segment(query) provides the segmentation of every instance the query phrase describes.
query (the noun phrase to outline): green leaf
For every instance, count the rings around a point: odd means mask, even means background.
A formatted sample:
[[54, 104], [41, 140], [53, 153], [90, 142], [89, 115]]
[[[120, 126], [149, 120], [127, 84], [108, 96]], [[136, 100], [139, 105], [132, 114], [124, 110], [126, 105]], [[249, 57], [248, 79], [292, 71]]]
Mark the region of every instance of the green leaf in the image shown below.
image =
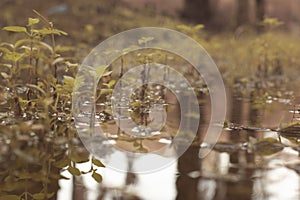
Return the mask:
[[14, 49], [14, 45], [10, 43], [4, 42], [2, 43], [0, 43], [1, 48], [2, 47], [6, 47], [4, 46], [11, 48], [9, 49]]
[[57, 29], [43, 28], [44, 29], [36, 30], [34, 31], [43, 35], [55, 34], [56, 35], [69, 35], [65, 32]]
[[8, 64], [0, 63], [0, 66], [7, 67], [5, 68], [11, 69], [12, 68], [12, 64]]
[[105, 95], [110, 94], [114, 91], [111, 89], [101, 89], [100, 94], [101, 95]]
[[64, 76], [63, 82], [64, 82], [63, 88], [66, 92], [71, 93], [72, 93], [75, 81], [76, 80], [72, 77], [68, 76]]
[[2, 72], [0, 73], [3, 78], [8, 79], [11, 77], [7, 74], [8, 73]]
[[284, 23], [276, 18], [265, 18], [262, 22], [263, 25], [268, 25], [276, 27], [281, 25]]
[[54, 52], [52, 47], [46, 43], [41, 41], [38, 41], [38, 44], [47, 49], [52, 53]]
[[4, 195], [0, 197], [0, 200], [20, 200], [21, 198], [19, 196], [15, 195]]
[[2, 30], [13, 32], [22, 32], [27, 33], [27, 29], [25, 27], [17, 26], [6, 26], [8, 27], [4, 27]]
[[26, 55], [22, 53], [12, 52], [10, 53], [6, 53], [4, 56], [5, 59], [15, 62], [17, 62], [22, 58], [24, 57], [22, 56]]
[[16, 47], [14, 48], [17, 48], [27, 44], [28, 44], [29, 46], [30, 42], [33, 42], [29, 39], [21, 39], [17, 41], [16, 41], [14, 46]]
[[[7, 53], [11, 53], [12, 51], [7, 48], [3, 47], [0, 47], [0, 51], [7, 54]], [[1, 55], [2, 55], [2, 54], [1, 53]], [[5, 55], [5, 54], [4, 53], [4, 55]]]
[[21, 109], [24, 110], [30, 102], [30, 101], [24, 99], [20, 97], [18, 97], [18, 99]]
[[31, 26], [35, 24], [38, 24], [40, 20], [37, 18], [29, 18], [28, 21], [28, 26]]
[[284, 146], [284, 145], [277, 140], [273, 138], [264, 138], [264, 139], [259, 141], [253, 145], [254, 152], [259, 154], [261, 155], [265, 155], [265, 156], [274, 154], [283, 150]]
[[72, 150], [69, 156], [69, 157], [71, 160], [72, 161], [76, 163], [81, 163], [88, 162], [89, 160], [89, 152], [84, 150], [85, 151], [76, 151], [75, 149], [73, 150]]
[[63, 157], [62, 159], [58, 160], [54, 163], [54, 167], [55, 166], [59, 168], [64, 168], [64, 167], [69, 165], [71, 161], [68, 157]]
[[66, 76], [65, 74], [64, 79], [64, 83], [68, 85], [73, 85], [75, 80], [73, 77], [69, 76]]
[[279, 130], [279, 132], [282, 136], [287, 137], [296, 138], [300, 138], [300, 122], [294, 122], [296, 123], [292, 123], [285, 127]]
[[97, 181], [99, 183], [103, 182], [102, 181], [102, 176], [99, 174], [95, 172], [93, 172], [92, 176], [96, 182]]
[[[46, 96], [46, 92], [40, 87], [36, 85], [32, 84], [26, 84], [27, 87], [35, 90], [40, 92], [45, 96]], [[51, 103], [49, 105], [52, 103], [52, 99], [51, 98]]]
[[76, 176], [80, 176], [81, 174], [80, 170], [74, 167], [69, 166], [67, 170], [73, 175]]
[[202, 24], [197, 24], [199, 25], [195, 25], [193, 28], [198, 31], [204, 28], [204, 25]]
[[103, 75], [103, 77], [108, 76], [110, 76], [111, 75], [113, 71], [107, 71], [109, 72], [105, 72]]
[[105, 165], [99, 160], [95, 158], [92, 158], [92, 163], [97, 166], [100, 167], [105, 167]]
[[64, 62], [64, 58], [60, 57], [57, 58], [51, 63], [53, 66], [59, 63], [63, 63]]
[[103, 75], [105, 71], [108, 66], [109, 65], [104, 65], [96, 67], [96, 77], [101, 78]]
[[107, 85], [108, 88], [111, 88], [115, 85], [116, 81], [117, 80], [111, 80]]
[[180, 31], [189, 33], [190, 31], [191, 33], [191, 27], [190, 27], [186, 25], [180, 24], [182, 25], [177, 25], [176, 28]]

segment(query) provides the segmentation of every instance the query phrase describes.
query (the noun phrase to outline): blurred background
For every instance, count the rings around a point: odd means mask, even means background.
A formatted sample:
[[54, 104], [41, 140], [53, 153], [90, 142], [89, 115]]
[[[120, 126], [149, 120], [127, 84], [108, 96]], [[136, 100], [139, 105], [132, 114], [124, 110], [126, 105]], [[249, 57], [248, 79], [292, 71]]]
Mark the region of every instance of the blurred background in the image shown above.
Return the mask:
[[[63, 1], [59, 0], [48, 1], [30, 0], [1, 0], [0, 5], [1, 10], [0, 17], [0, 25], [1, 27], [13, 24], [23, 24], [27, 19], [27, 17], [33, 15], [32, 9], [36, 10], [42, 14], [48, 17], [59, 27], [70, 33], [71, 37], [75, 37], [81, 41], [95, 43], [108, 36], [126, 29], [143, 26], [151, 26], [172, 27], [176, 23], [183, 22], [193, 24], [204, 24], [207, 30], [214, 31], [235, 31], [241, 27], [260, 27], [260, 22], [265, 18], [277, 18], [285, 23], [282, 29], [295, 33], [299, 33], [299, 25], [300, 15], [298, 11], [300, 7], [298, 0], [288, 0], [284, 1], [276, 0], [174, 0], [170, 1], [158, 0], [116, 0], [106, 1], [102, 0], [98, 1], [94, 0], [89, 1], [73, 0], [75, 1], [67, 0]], [[87, 38], [86, 34], [93, 36]], [[84, 30], [79, 32], [78, 29]]]
[[[17, 45], [15, 50], [15, 41], [28, 37], [24, 32], [14, 33], [7, 31], [0, 31], [0, 75], [0, 199], [56, 199], [62, 200], [101, 199], [147, 199], [151, 200], [164, 199], [192, 200], [199, 199], [211, 200], [240, 199], [299, 199], [300, 178], [299, 174], [300, 104], [299, 84], [300, 56], [300, 22], [300, 0], [126, 0], [0, 0], [0, 29], [7, 26], [26, 26], [29, 17], [43, 19], [34, 13], [33, 9], [53, 23], [55, 28], [65, 31], [68, 35], [55, 36], [55, 44], [51, 43], [51, 37], [37, 38], [50, 45], [55, 49], [52, 54], [37, 45], [43, 54], [33, 62], [34, 49], [30, 48], [31, 40], [28, 46]], [[136, 164], [145, 164], [133, 156], [124, 161], [128, 165], [128, 173], [119, 173], [109, 169], [99, 169], [99, 174], [89, 175], [91, 166], [102, 166], [101, 161], [91, 164], [89, 152], [85, 150], [77, 136], [71, 111], [71, 95], [77, 68], [83, 59], [91, 49], [107, 38], [122, 31], [145, 26], [165, 27], [178, 30], [192, 37], [202, 45], [217, 64], [225, 83], [227, 95], [227, 115], [222, 134], [217, 146], [200, 146], [201, 138], [210, 119], [210, 98], [205, 84], [201, 85], [189, 74], [189, 80], [197, 85], [201, 119], [196, 141], [176, 163], [160, 172], [149, 174], [134, 174], [129, 170]], [[44, 87], [48, 97], [32, 100], [29, 91]], [[36, 78], [36, 82], [27, 77], [29, 71], [28, 62], [36, 64]], [[201, 147], [214, 149], [205, 159], [199, 159], [198, 154]], [[17, 63], [24, 67], [14, 76], [10, 76], [11, 66]], [[99, 119], [112, 120], [108, 113], [97, 113]], [[44, 110], [35, 107], [35, 101], [47, 103]], [[50, 27], [46, 20], [40, 20], [36, 27]], [[105, 146], [99, 141], [100, 153], [106, 154]], [[25, 107], [19, 112], [13, 111], [19, 103]], [[19, 63], [17, 58], [8, 54], [25, 56]], [[175, 108], [173, 117], [179, 119], [179, 115]], [[33, 88], [21, 88], [29, 82]], [[54, 90], [62, 92], [58, 98]], [[43, 117], [49, 119], [51, 123], [43, 121]], [[58, 110], [51, 110], [55, 105]], [[30, 198], [27, 194], [35, 194]]]
[[[78, 0], [72, 1], [57, 1], [59, 0], [49, 1], [27, 0], [28, 1], [16, 0], [2, 0], [0, 4], [1, 8], [1, 25], [7, 25], [13, 22], [21, 22], [22, 18], [25, 18], [32, 13], [31, 9], [35, 9], [45, 15], [57, 19], [68, 16], [74, 16], [81, 17], [81, 21], [76, 21], [78, 26], [87, 19], [92, 24], [96, 22], [95, 18], [100, 18], [104, 21], [105, 17], [115, 15], [116, 20], [118, 20], [118, 15], [126, 15], [129, 19], [131, 10], [137, 19], [140, 14], [148, 15], [147, 10], [154, 15], [162, 15], [185, 20], [192, 23], [203, 23], [212, 29], [221, 30], [231, 30], [239, 26], [247, 24], [256, 26], [258, 22], [267, 17], [275, 17], [286, 23], [285, 27], [289, 30], [298, 32], [300, 15], [298, 11], [300, 6], [298, 0], [288, 0], [284, 1], [276, 0], [174, 0], [170, 1], [156, 0], [134, 0], [90, 1], [86, 2]], [[68, 18], [71, 26], [77, 18]], [[127, 19], [125, 18], [119, 18], [120, 22]]]

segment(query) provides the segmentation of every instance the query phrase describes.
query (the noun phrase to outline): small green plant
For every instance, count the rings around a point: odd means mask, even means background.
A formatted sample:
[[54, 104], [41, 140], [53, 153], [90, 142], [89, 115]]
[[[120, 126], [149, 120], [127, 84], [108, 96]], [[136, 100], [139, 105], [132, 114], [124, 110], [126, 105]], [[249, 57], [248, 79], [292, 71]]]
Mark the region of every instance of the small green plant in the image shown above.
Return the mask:
[[256, 77], [260, 79], [272, 78], [272, 76], [277, 75], [283, 75], [283, 63], [282, 63], [285, 59], [281, 56], [285, 54], [285, 49], [282, 49], [281, 44], [276, 38], [273, 32], [276, 28], [284, 23], [275, 18], [266, 18], [261, 24], [266, 28], [266, 32], [258, 37], [255, 41], [253, 45], [253, 49], [252, 51], [256, 58], [257, 56], [257, 69], [255, 73]]
[[[19, 35], [18, 39], [13, 43], [4, 42], [0, 43], [0, 90], [2, 94], [0, 100], [1, 123], [0, 128], [0, 144], [10, 150], [6, 153], [0, 152], [5, 157], [6, 163], [1, 163], [1, 169], [4, 173], [0, 173], [0, 196], [6, 199], [53, 199], [58, 189], [58, 180], [62, 178], [60, 171], [64, 169], [69, 171], [74, 176], [90, 173], [96, 182], [101, 182], [102, 176], [96, 172], [98, 167], [105, 167], [97, 158], [91, 158], [89, 154], [79, 141], [73, 122], [71, 107], [71, 99], [73, 88], [76, 83], [74, 76], [79, 65], [63, 54], [70, 56], [72, 48], [56, 44], [56, 36], [67, 36], [67, 32], [54, 28], [53, 23], [34, 10], [38, 18], [29, 18], [26, 26], [6, 26], [3, 30]], [[76, 168], [76, 163], [91, 162], [91, 170], [83, 172]]]
[[268, 32], [269, 31], [273, 30], [275, 29], [284, 24], [284, 23], [276, 18], [265, 18], [260, 24], [266, 28]]

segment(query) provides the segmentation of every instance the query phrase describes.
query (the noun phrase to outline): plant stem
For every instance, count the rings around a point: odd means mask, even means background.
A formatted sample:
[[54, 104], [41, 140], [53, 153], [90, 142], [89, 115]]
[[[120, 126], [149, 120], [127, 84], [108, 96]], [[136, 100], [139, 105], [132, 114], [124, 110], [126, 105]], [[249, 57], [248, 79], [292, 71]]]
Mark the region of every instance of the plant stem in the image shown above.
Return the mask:
[[[121, 57], [121, 67], [119, 76], [120, 84], [120, 88], [122, 88], [122, 78], [124, 71], [124, 60], [122, 55]], [[119, 124], [118, 129], [117, 135], [120, 135], [121, 131], [120, 126], [121, 121], [119, 116], [118, 121], [118, 126]], [[121, 112], [121, 108], [119, 108], [118, 110], [119, 114]]]
[[38, 70], [39, 59], [38, 57], [35, 62], [35, 85], [38, 85], [38, 71], [37, 68]]

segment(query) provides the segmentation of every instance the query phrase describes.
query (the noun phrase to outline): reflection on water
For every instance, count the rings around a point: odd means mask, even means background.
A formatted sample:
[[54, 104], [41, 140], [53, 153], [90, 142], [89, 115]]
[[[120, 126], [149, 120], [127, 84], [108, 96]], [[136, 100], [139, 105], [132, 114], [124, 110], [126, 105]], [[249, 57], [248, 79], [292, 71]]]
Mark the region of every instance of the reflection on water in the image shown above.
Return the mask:
[[[299, 186], [300, 180], [297, 171], [299, 164], [298, 151], [294, 148], [266, 142], [262, 138], [273, 138], [276, 142], [279, 134], [272, 129], [278, 128], [280, 122], [287, 123], [293, 118], [293, 114], [288, 111], [293, 106], [285, 101], [278, 101], [274, 97], [272, 102], [263, 103], [261, 99], [256, 97], [260, 94], [254, 91], [247, 94], [240, 92], [235, 92], [230, 96], [228, 118], [237, 127], [225, 128], [219, 142], [215, 147], [203, 144], [201, 148], [213, 148], [210, 154], [202, 160], [198, 157], [200, 145], [191, 145], [177, 162], [159, 171], [146, 174], [135, 174], [131, 172], [133, 168], [145, 166], [146, 155], [143, 160], [137, 157], [128, 158], [127, 154], [115, 157], [119, 162], [122, 158], [123, 167], [128, 173], [120, 172], [107, 168], [100, 170], [103, 175], [103, 183], [99, 186], [90, 176], [84, 176], [80, 179], [76, 178], [73, 187], [77, 185], [76, 190], [81, 190], [79, 185], [85, 189], [81, 198], [77, 195], [75, 199], [146, 199], [150, 200], [165, 199], [192, 200], [196, 199], [211, 200], [234, 199], [300, 199]], [[209, 116], [209, 101], [201, 101], [201, 115], [206, 117], [202, 117], [198, 135], [205, 131]], [[73, 199], [61, 194], [69, 194], [68, 184], [73, 185], [70, 180], [67, 184], [60, 182], [64, 187], [59, 191], [58, 199]], [[281, 137], [282, 143], [290, 141]], [[112, 156], [110, 162], [114, 162], [114, 157]], [[88, 166], [80, 165], [83, 169]], [[203, 95], [202, 99], [208, 99]], [[229, 88], [228, 93], [232, 93]], [[271, 97], [267, 97], [270, 101]]]
[[[58, 200], [85, 199], [91, 200], [102, 199], [174, 199], [176, 195], [176, 190], [175, 186], [177, 169], [176, 168], [177, 164], [173, 163], [171, 166], [155, 173], [147, 174], [135, 174], [116, 171], [108, 168], [104, 169], [99, 169], [99, 171], [103, 176], [103, 183], [100, 185], [93, 180], [90, 176], [86, 175], [79, 178], [75, 178], [66, 173], [63, 174], [70, 177], [72, 181], [61, 180], [60, 183], [61, 188], [58, 194]], [[81, 170], [86, 171], [90, 167], [89, 164], [80, 164], [76, 166]], [[131, 159], [133, 163], [139, 165], [143, 164], [142, 160]], [[72, 191], [75, 186], [77, 196], [72, 197]]]
[[[300, 176], [299, 144], [297, 137], [293, 139], [280, 136], [280, 141], [277, 130], [282, 124], [297, 120], [298, 112], [289, 112], [295, 108], [292, 102], [284, 101], [285, 95], [278, 96], [270, 94], [264, 98], [262, 91], [253, 91], [248, 93], [238, 92], [228, 89], [229, 102], [228, 123], [217, 145], [213, 147], [207, 144], [196, 143], [190, 146], [181, 157], [160, 170], [150, 173], [134, 173], [135, 169], [146, 167], [148, 158], [161, 155], [153, 154], [147, 154], [143, 157], [133, 156], [120, 152], [113, 152], [107, 144], [108, 140], [103, 140], [99, 137], [94, 143], [97, 155], [110, 155], [105, 161], [110, 167], [113, 162], [121, 164], [124, 172], [109, 168], [97, 168], [97, 172], [103, 176], [103, 181], [100, 185], [88, 174], [77, 176], [71, 175], [63, 163], [66, 152], [66, 146], [59, 151], [53, 151], [53, 146], [44, 156], [54, 157], [58, 162], [47, 171], [48, 164], [36, 165], [32, 157], [28, 157], [30, 149], [23, 147], [24, 151], [16, 152], [12, 155], [19, 155], [24, 159], [21, 161], [9, 156], [10, 149], [6, 149], [5, 145], [1, 146], [0, 162], [1, 190], [0, 196], [7, 193], [20, 195], [22, 199], [35, 199], [29, 196], [22, 195], [25, 189], [35, 193], [43, 192], [47, 187], [50, 199], [67, 200], [108, 200], [113, 199], [136, 200], [140, 199], [153, 200], [163, 199], [192, 200], [198, 199], [209, 200], [242, 199], [253, 199], [257, 200], [272, 199], [300, 199]], [[206, 130], [209, 117], [209, 103], [207, 95], [202, 95], [200, 99], [201, 123], [198, 131], [199, 141], [203, 137], [202, 133]], [[73, 166], [86, 173], [90, 170], [91, 164], [78, 162]], [[209, 155], [203, 159], [198, 159], [200, 148], [213, 148]], [[73, 160], [86, 160], [85, 153], [77, 153]], [[163, 158], [167, 161], [172, 161], [174, 154]], [[160, 142], [168, 144], [169, 140], [162, 138]], [[26, 176], [35, 176], [35, 179], [29, 181]], [[79, 145], [75, 141], [76, 145], [71, 147], [80, 149]], [[299, 134], [299, 129], [293, 129], [294, 133]], [[21, 187], [18, 182], [22, 184], [28, 187]], [[12, 170], [18, 167], [18, 171]], [[62, 177], [58, 178], [59, 172]], [[57, 191], [57, 194], [50, 194]], [[15, 166], [11, 167], [14, 162]], [[114, 142], [113, 138], [110, 142]]]

